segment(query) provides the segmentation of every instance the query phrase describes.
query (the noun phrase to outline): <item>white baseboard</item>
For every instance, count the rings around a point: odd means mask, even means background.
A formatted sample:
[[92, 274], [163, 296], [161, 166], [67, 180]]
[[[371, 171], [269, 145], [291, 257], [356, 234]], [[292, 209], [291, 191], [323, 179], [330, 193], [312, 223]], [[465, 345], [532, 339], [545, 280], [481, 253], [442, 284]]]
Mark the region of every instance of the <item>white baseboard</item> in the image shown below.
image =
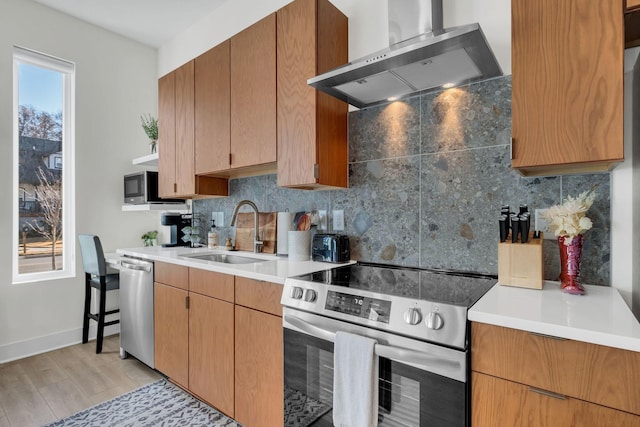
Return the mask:
[[[77, 328], [27, 340], [3, 345], [0, 345], [0, 363], [4, 363], [43, 353], [57, 349], [80, 343], [82, 336], [82, 328]], [[105, 326], [104, 337], [120, 333], [120, 324]], [[97, 333], [97, 325], [91, 321], [89, 329], [89, 340], [95, 340]]]

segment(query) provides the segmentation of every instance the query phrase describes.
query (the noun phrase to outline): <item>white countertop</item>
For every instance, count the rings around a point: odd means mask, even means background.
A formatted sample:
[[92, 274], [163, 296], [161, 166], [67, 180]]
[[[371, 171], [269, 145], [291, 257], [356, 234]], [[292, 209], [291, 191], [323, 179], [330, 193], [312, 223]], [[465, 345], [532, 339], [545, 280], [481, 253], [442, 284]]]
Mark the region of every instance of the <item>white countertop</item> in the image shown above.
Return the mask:
[[543, 334], [617, 348], [640, 352], [640, 324], [615, 288], [609, 287], [585, 285], [586, 295], [579, 296], [562, 293], [558, 282], [546, 281], [543, 290], [538, 290], [496, 285], [479, 300], [468, 312], [468, 318], [472, 321]]
[[[146, 247], [116, 249], [117, 254], [192, 267], [260, 280], [283, 284], [285, 278], [324, 270], [328, 270], [344, 264], [338, 264], [310, 261], [290, 261], [285, 257], [281, 257], [274, 255], [237, 251], [228, 251], [217, 249], [178, 247], [166, 248], [158, 246]], [[182, 256], [197, 253], [213, 253], [211, 252], [241, 256], [265, 259], [265, 262], [246, 264], [229, 264], [184, 257]]]

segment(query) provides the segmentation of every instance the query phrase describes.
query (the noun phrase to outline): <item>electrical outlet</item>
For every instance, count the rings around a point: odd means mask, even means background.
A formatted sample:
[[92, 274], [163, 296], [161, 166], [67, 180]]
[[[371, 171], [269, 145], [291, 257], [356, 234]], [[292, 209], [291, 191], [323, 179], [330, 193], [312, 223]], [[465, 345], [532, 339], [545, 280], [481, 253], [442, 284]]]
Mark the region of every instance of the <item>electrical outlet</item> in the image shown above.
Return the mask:
[[317, 228], [320, 231], [326, 231], [328, 227], [327, 220], [327, 211], [325, 210], [319, 210], [317, 211], [318, 215], [318, 219]]
[[534, 220], [534, 230], [537, 230], [543, 232], [543, 239], [555, 240], [556, 236], [551, 232], [548, 224], [546, 220], [541, 216], [547, 209], [535, 209]]
[[224, 225], [224, 212], [212, 212], [212, 220], [214, 220], [216, 225], [216, 227], [223, 227]]
[[332, 215], [332, 220], [333, 230], [336, 231], [342, 231], [345, 229], [344, 216], [344, 210], [333, 210]]

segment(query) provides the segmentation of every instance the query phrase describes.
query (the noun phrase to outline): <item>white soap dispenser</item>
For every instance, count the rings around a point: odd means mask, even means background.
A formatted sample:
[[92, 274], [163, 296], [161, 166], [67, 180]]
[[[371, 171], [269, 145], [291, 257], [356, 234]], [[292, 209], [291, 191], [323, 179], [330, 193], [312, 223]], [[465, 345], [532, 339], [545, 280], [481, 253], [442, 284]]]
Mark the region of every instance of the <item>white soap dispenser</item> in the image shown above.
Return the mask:
[[216, 226], [215, 224], [215, 220], [212, 220], [212, 225], [211, 229], [208, 233], [208, 248], [214, 249], [218, 247], [219, 243], [219, 235], [217, 232]]

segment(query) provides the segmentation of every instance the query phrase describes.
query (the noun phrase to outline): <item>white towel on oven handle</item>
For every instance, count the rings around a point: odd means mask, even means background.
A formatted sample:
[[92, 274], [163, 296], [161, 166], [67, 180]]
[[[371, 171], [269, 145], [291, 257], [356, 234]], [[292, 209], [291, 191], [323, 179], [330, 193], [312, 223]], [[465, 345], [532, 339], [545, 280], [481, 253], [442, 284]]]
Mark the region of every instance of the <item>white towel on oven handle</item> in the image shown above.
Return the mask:
[[333, 422], [336, 427], [378, 427], [378, 358], [375, 352], [376, 341], [370, 338], [340, 331], [336, 333], [334, 344], [334, 370], [333, 393]]

